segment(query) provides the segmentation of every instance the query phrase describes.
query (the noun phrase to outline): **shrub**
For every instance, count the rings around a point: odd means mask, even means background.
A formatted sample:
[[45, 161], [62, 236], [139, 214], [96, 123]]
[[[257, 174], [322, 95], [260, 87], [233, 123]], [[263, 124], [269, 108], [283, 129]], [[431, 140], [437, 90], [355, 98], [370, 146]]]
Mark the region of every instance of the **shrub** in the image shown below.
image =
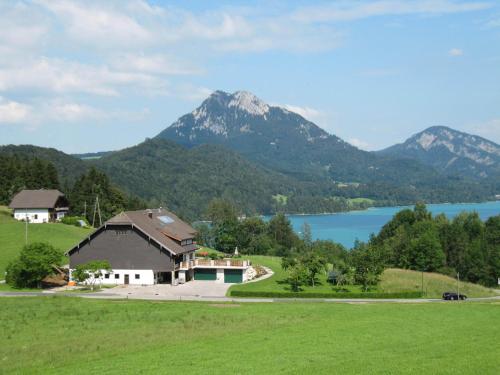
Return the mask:
[[361, 298], [372, 299], [413, 298], [421, 298], [422, 296], [421, 292], [409, 292], [387, 293], [379, 292], [357, 293], [345, 292], [347, 293], [323, 293], [319, 292], [315, 293], [288, 292], [270, 291], [247, 291], [235, 290], [230, 292], [231, 297], [276, 298], [320, 298], [325, 299], [331, 298], [354, 299]]
[[61, 219], [61, 223], [68, 225], [72, 225], [80, 227], [81, 226], [79, 220], [83, 221], [87, 227], [89, 225], [87, 221], [84, 217], [76, 216], [65, 216]]
[[41, 242], [37, 242], [24, 246], [18, 258], [11, 262], [7, 267], [6, 282], [10, 285], [20, 288], [29, 287], [37, 287], [45, 277], [53, 274], [53, 267], [61, 265], [63, 253], [49, 244]]

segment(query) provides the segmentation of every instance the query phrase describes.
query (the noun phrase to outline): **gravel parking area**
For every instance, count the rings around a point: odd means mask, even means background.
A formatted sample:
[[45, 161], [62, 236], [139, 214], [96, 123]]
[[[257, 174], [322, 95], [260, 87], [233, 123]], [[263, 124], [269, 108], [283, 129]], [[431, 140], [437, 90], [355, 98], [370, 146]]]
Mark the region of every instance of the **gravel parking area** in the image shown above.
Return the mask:
[[167, 284], [160, 284], [144, 286], [128, 285], [121, 285], [109, 290], [110, 293], [131, 298], [148, 299], [163, 298], [167, 299], [198, 298], [224, 298], [228, 289], [232, 284], [217, 283], [212, 281], [203, 281], [193, 280], [181, 285], [175, 286]]

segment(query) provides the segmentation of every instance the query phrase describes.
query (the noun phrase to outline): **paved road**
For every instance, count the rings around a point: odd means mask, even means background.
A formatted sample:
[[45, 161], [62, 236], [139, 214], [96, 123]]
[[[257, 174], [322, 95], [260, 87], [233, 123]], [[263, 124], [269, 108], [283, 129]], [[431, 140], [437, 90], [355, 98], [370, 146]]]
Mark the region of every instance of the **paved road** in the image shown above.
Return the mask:
[[[89, 298], [104, 299], [123, 299], [146, 300], [181, 301], [227, 302], [246, 303], [250, 302], [267, 303], [275, 302], [288, 303], [315, 303], [313, 302], [358, 304], [367, 303], [457, 303], [457, 301], [444, 301], [440, 299], [319, 299], [309, 298], [295, 299], [281, 298], [277, 299], [267, 298], [234, 298], [222, 296], [204, 296], [182, 295], [153, 295], [141, 293], [132, 294], [108, 292], [86, 293], [42, 292], [0, 292], [0, 297], [17, 297], [24, 296], [28, 297], [37, 296], [55, 296], [53, 295], [63, 296]], [[500, 296], [495, 297], [475, 298], [470, 298], [466, 301], [461, 301], [458, 303], [465, 303], [473, 301], [500, 301]]]

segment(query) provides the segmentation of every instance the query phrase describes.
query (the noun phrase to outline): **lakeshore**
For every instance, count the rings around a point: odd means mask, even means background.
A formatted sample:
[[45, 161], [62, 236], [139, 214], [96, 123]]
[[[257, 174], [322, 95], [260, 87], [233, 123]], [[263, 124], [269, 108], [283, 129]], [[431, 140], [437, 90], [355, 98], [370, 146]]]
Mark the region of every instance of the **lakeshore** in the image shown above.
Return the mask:
[[[310, 224], [312, 233], [314, 239], [332, 240], [340, 243], [346, 247], [351, 248], [356, 240], [364, 241], [368, 240], [371, 233], [378, 233], [382, 226], [391, 219], [393, 215], [399, 211], [414, 206], [393, 206], [389, 207], [371, 207], [365, 210], [358, 210], [326, 214], [301, 214], [287, 215], [291, 222], [295, 231], [300, 234], [304, 223]], [[428, 204], [427, 208], [433, 215], [444, 214], [449, 218], [453, 218], [461, 212], [469, 212], [476, 211], [482, 220], [500, 214], [500, 200], [480, 203], [460, 203]]]

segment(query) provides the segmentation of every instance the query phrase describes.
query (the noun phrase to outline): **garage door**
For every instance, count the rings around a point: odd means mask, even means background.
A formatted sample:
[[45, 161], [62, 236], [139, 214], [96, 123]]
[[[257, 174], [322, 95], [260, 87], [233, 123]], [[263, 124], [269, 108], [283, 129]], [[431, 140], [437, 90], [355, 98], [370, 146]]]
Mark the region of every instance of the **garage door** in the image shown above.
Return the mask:
[[225, 269], [224, 272], [224, 282], [227, 283], [242, 283], [243, 279], [242, 272], [242, 270], [237, 270]]
[[196, 280], [216, 280], [216, 269], [195, 269], [194, 278]]

